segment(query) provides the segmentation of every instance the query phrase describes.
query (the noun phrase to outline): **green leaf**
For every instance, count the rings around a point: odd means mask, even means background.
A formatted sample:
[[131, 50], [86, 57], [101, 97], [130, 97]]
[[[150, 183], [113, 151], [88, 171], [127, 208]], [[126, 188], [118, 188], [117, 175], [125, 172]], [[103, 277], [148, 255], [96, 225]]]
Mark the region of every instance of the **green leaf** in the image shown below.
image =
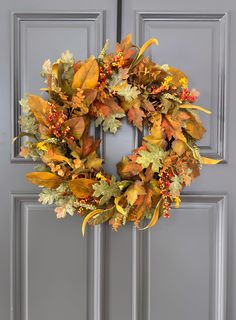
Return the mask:
[[97, 118], [95, 123], [96, 127], [97, 127], [102, 124], [102, 125], [104, 132], [110, 131], [112, 133], [116, 133], [118, 129], [122, 124], [120, 120], [118, 120], [118, 118], [122, 118], [126, 116], [125, 115], [124, 113], [113, 113], [115, 114], [111, 114], [106, 117], [100, 116]]
[[124, 85], [120, 85], [120, 87], [116, 90], [118, 95], [121, 96], [123, 96], [125, 100], [129, 102], [136, 99], [140, 93], [140, 91], [138, 91], [136, 87], [133, 87], [129, 84], [124, 83], [126, 84]]
[[139, 155], [140, 155], [135, 162], [141, 165], [143, 169], [148, 168], [148, 167], [151, 163], [152, 167], [152, 170], [155, 172], [159, 172], [159, 169], [162, 167], [163, 163], [164, 160], [167, 154], [161, 147], [148, 143], [146, 145], [148, 149], [149, 150], [143, 150], [139, 151]]
[[171, 179], [171, 181], [169, 189], [172, 196], [172, 197], [176, 197], [180, 195], [180, 192], [182, 188], [182, 185], [181, 185], [179, 177], [176, 175], [174, 175]]
[[93, 196], [98, 198], [101, 197], [99, 204], [102, 205], [103, 205], [109, 201], [112, 197], [117, 197], [119, 196], [121, 192], [119, 186], [119, 182], [116, 182], [116, 180], [115, 176], [112, 176], [111, 179], [110, 183], [107, 182], [102, 180], [95, 184], [93, 184], [93, 187], [94, 191]]

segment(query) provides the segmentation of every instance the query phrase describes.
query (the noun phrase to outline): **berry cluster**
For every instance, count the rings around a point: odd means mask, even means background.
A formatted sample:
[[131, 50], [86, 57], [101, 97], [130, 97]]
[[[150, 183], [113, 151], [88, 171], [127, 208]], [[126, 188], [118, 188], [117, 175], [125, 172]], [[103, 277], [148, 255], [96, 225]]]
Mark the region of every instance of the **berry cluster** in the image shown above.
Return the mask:
[[50, 103], [50, 107], [48, 111], [48, 119], [50, 123], [50, 124], [49, 128], [53, 135], [57, 137], [58, 138], [67, 134], [70, 130], [69, 126], [67, 129], [67, 127], [63, 129], [62, 130], [62, 125], [67, 119], [67, 115], [62, 112], [58, 111], [55, 105], [51, 104]]
[[169, 218], [170, 216], [169, 212], [171, 208], [172, 198], [172, 197], [169, 191], [170, 184], [170, 180], [173, 175], [172, 174], [170, 171], [162, 171], [161, 173], [160, 171], [159, 177], [158, 184], [159, 182], [160, 194], [162, 195], [162, 199], [163, 203], [162, 202], [163, 212], [163, 217], [165, 218]]

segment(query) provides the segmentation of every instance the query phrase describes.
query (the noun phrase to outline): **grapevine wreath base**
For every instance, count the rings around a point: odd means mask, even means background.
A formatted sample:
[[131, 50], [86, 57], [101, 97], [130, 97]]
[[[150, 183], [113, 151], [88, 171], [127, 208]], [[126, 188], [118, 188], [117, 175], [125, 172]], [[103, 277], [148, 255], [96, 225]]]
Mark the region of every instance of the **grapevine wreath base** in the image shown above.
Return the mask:
[[[56, 204], [55, 212], [58, 218], [64, 218], [67, 214], [71, 215], [78, 214], [84, 217], [82, 228], [83, 235], [87, 223], [94, 225], [109, 221], [114, 231], [131, 220], [138, 228], [141, 220], [149, 219], [145, 228], [152, 227], [161, 216], [168, 218], [172, 202], [177, 208], [180, 203], [180, 191], [198, 176], [202, 164], [217, 164], [217, 160], [201, 157], [195, 141], [200, 140], [205, 132], [197, 111], [210, 112], [194, 104], [199, 94], [195, 89], [188, 90], [188, 80], [185, 74], [177, 69], [166, 65], [158, 65], [143, 55], [146, 49], [152, 44], [158, 44], [157, 39], [150, 39], [140, 48], [131, 43], [131, 35], [127, 35], [116, 47], [115, 53], [108, 53], [108, 40], [97, 58], [91, 56], [85, 61], [75, 60], [68, 50], [53, 64], [48, 59], [43, 65], [41, 74], [45, 81], [47, 87], [42, 89], [45, 98], [29, 94], [19, 102], [24, 110], [19, 120], [22, 131], [18, 137], [28, 136], [29, 138], [21, 148], [20, 156], [40, 160], [44, 163], [36, 166], [36, 172], [27, 173], [26, 177], [32, 183], [42, 187], [38, 200], [43, 204]], [[126, 116], [130, 124], [142, 131], [144, 126], [148, 128], [150, 134], [143, 137], [142, 144], [129, 155], [121, 160], [117, 165], [119, 180], [102, 170], [102, 161], [97, 152], [100, 142], [89, 135], [90, 120], [95, 120], [95, 126], [101, 126], [104, 132], [116, 133]]]

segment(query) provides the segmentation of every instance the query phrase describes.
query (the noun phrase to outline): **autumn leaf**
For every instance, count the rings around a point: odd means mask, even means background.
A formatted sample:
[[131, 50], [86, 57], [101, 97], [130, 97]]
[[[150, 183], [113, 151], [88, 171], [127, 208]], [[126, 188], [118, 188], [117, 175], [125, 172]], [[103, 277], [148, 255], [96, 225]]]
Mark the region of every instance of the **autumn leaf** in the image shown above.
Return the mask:
[[223, 160], [221, 159], [214, 159], [203, 157], [201, 157], [201, 163], [207, 165], [213, 165], [217, 164]]
[[97, 215], [102, 213], [104, 211], [101, 209], [97, 209], [93, 211], [88, 214], [84, 219], [82, 225], [82, 234], [84, 237], [86, 226], [90, 219]]
[[117, 169], [119, 176], [123, 179], [129, 179], [139, 174], [142, 170], [142, 166], [134, 162], [129, 161], [127, 157], [124, 157], [117, 165]]
[[116, 51], [117, 53], [120, 52], [124, 51], [128, 49], [132, 46], [132, 36], [130, 32], [126, 37], [124, 37], [120, 43], [117, 43], [116, 47]]
[[103, 160], [97, 157], [96, 151], [94, 151], [87, 156], [86, 167], [90, 169], [94, 169], [96, 170], [100, 168], [102, 164], [102, 162]]
[[92, 152], [96, 150], [99, 146], [101, 141], [100, 139], [94, 140], [93, 136], [89, 136], [86, 134], [84, 134], [80, 140], [81, 149], [79, 153], [81, 156], [85, 157], [91, 153]]
[[143, 185], [143, 182], [138, 180], [136, 180], [133, 184], [129, 186], [125, 193], [127, 200], [130, 205], [133, 205], [137, 199], [139, 195], [145, 195], [146, 193], [146, 191]]
[[193, 109], [198, 110], [210, 115], [212, 112], [200, 106], [193, 105], [189, 104], [184, 104], [179, 107], [182, 109]]
[[99, 69], [97, 61], [92, 55], [79, 69], [75, 74], [73, 79], [72, 86], [73, 89], [79, 88], [84, 89], [94, 89], [96, 86], [98, 81], [99, 73]]
[[47, 117], [47, 111], [49, 107], [48, 102], [41, 98], [41, 97], [34, 95], [29, 95], [28, 98], [28, 103], [31, 111], [34, 115], [37, 121], [43, 125], [49, 126], [50, 124]]
[[72, 118], [64, 122], [62, 126], [62, 129], [68, 127], [71, 129], [71, 133], [74, 137], [76, 139], [80, 139], [83, 133], [84, 133], [85, 127], [85, 122], [83, 117], [74, 117], [76, 118]]
[[143, 123], [143, 119], [145, 116], [144, 112], [139, 108], [131, 107], [128, 112], [127, 114], [129, 122], [134, 124], [132, 125], [136, 126], [140, 131], [142, 131]]
[[179, 114], [172, 118], [173, 117], [169, 114], [168, 114], [163, 117], [162, 126], [163, 129], [165, 133], [169, 140], [171, 140], [173, 136], [174, 138], [182, 140], [184, 142], [186, 141], [186, 137], [184, 135], [182, 131], [182, 118], [181, 118], [182, 116], [184, 121], [186, 119], [185, 114], [185, 113], [180, 114], [182, 115]]
[[[171, 74], [172, 75], [172, 79], [171, 81], [173, 84], [174, 85], [178, 87], [179, 85], [180, 87], [180, 83], [179, 80], [183, 78], [186, 78], [188, 80], [188, 78], [185, 73], [176, 68], [169, 66], [169, 70], [168, 70]], [[186, 82], [188, 83], [188, 81]]]
[[46, 149], [44, 153], [41, 157], [43, 162], [48, 163], [52, 161], [59, 162], [65, 162], [70, 166], [72, 166], [72, 162], [70, 158], [65, 157], [60, 149], [60, 148], [50, 145], [44, 147], [46, 147]]
[[153, 145], [149, 143], [147, 143], [147, 146], [148, 150], [143, 150], [139, 151], [139, 158], [138, 156], [136, 162], [141, 165], [143, 169], [148, 168], [151, 163], [152, 166], [152, 170], [155, 172], [159, 172], [160, 167], [163, 165], [163, 162], [167, 154], [162, 148], [155, 145]]
[[110, 114], [110, 115], [104, 118], [103, 116], [98, 117], [95, 122], [96, 127], [99, 127], [97, 126], [102, 125], [104, 133], [105, 132], [109, 131], [114, 134], [115, 134], [120, 126], [122, 125], [121, 121], [117, 119], [125, 117], [125, 114], [123, 113], [113, 113], [115, 114]]
[[157, 222], [160, 216], [160, 207], [161, 199], [160, 199], [157, 204], [154, 210], [153, 215], [151, 220], [147, 226], [141, 229], [141, 230], [145, 230], [154, 226]]
[[73, 194], [78, 198], [82, 198], [81, 199], [91, 196], [93, 192], [93, 190], [92, 186], [95, 181], [91, 179], [81, 178], [77, 178], [79, 179], [70, 180], [68, 183], [68, 185]]
[[196, 140], [200, 140], [206, 130], [205, 129], [203, 126], [201, 121], [197, 114], [189, 111], [189, 119], [186, 120], [184, 128], [189, 135]]
[[163, 140], [163, 133], [161, 125], [162, 121], [162, 115], [160, 114], [156, 117], [150, 130], [150, 135], [144, 137], [143, 139], [148, 142], [152, 144], [159, 145], [157, 146], [161, 145], [161, 144]]
[[124, 113], [123, 109], [115, 102], [113, 98], [107, 98], [103, 103], [101, 102], [96, 102], [95, 105], [96, 108], [99, 116], [107, 117], [108, 116], [115, 113]]
[[142, 56], [144, 52], [148, 49], [149, 46], [153, 44], [158, 45], [158, 40], [156, 38], [152, 38], [150, 39], [144, 43], [142, 47], [140, 49], [138, 55], [136, 59], [138, 60], [140, 56]]
[[186, 143], [185, 144], [182, 140], [178, 140], [178, 139], [174, 141], [173, 141], [172, 145], [172, 149], [180, 156], [188, 149]]
[[56, 188], [62, 183], [63, 179], [56, 175], [48, 172], [32, 172], [26, 174], [26, 178], [32, 183], [37, 185], [41, 187], [45, 187], [52, 188], [52, 189]]
[[92, 102], [96, 99], [97, 94], [97, 90], [95, 89], [85, 89], [83, 92], [84, 98], [84, 102], [87, 107], [89, 107]]
[[102, 180], [98, 182], [93, 185], [94, 193], [93, 191], [93, 196], [97, 198], [100, 198], [99, 204], [102, 205], [103, 205], [108, 202], [113, 197], [118, 197], [120, 194], [121, 193], [118, 182], [116, 182], [116, 180], [115, 176], [112, 176], [109, 184], [108, 182]]

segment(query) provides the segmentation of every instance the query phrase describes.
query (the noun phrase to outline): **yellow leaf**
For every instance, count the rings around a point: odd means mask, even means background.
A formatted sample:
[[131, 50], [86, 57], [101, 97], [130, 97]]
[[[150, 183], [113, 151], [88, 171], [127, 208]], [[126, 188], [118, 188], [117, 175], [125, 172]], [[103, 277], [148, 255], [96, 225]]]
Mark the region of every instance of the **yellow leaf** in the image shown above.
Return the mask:
[[187, 87], [188, 83], [188, 79], [184, 72], [183, 72], [176, 68], [169, 66], [169, 70], [168, 70], [171, 74], [172, 75], [172, 79], [171, 81], [174, 85], [178, 87], [180, 84], [181, 86], [181, 84], [180, 80], [184, 78], [186, 79], [185, 82]]
[[186, 143], [185, 143], [181, 140], [176, 140], [172, 143], [172, 147], [175, 152], [180, 156], [188, 149]]
[[95, 181], [91, 179], [81, 178], [77, 178], [79, 179], [70, 180], [68, 183], [69, 187], [75, 196], [82, 199], [90, 196], [93, 192], [92, 185], [94, 182]]
[[102, 161], [102, 159], [97, 157], [96, 151], [93, 151], [93, 152], [89, 154], [87, 158], [86, 167], [89, 169], [99, 169], [101, 167], [103, 159]]
[[37, 185], [41, 187], [56, 188], [62, 183], [63, 179], [56, 175], [48, 172], [32, 172], [26, 174], [26, 178], [32, 183]]
[[184, 124], [184, 128], [186, 132], [194, 138], [194, 139], [199, 140], [201, 139], [205, 131], [205, 129], [202, 124], [201, 120], [198, 116], [191, 113], [189, 113], [189, 119], [186, 120]]
[[214, 165], [217, 164], [222, 161], [222, 159], [218, 160], [216, 159], [212, 159], [205, 157], [201, 157], [201, 163], [204, 164]]
[[83, 64], [75, 74], [73, 79], [72, 86], [73, 89], [79, 88], [86, 89], [94, 89], [96, 86], [98, 81], [99, 73], [99, 69], [98, 64], [96, 59], [92, 56]]
[[125, 195], [127, 196], [127, 200], [130, 205], [133, 205], [137, 199], [139, 195], [145, 195], [146, 193], [146, 191], [144, 187], [143, 188], [143, 183], [144, 182], [136, 180], [132, 185], [128, 186], [130, 187], [126, 190]]
[[84, 219], [82, 225], [82, 233], [83, 237], [85, 233], [85, 229], [88, 222], [92, 217], [104, 211], [101, 209], [97, 209], [93, 211], [88, 214]]
[[180, 105], [179, 108], [186, 109], [194, 109], [199, 110], [206, 113], [207, 114], [211, 114], [212, 112], [202, 107], [189, 104], [183, 104], [185, 105]]
[[161, 200], [161, 198], [157, 204], [155, 209], [151, 220], [149, 224], [145, 227], [140, 230], [144, 230], [154, 226], [159, 218], [160, 214], [159, 212], [159, 208]]
[[144, 137], [143, 139], [148, 142], [152, 144], [155, 144], [159, 146], [162, 143], [163, 139], [163, 132], [161, 126], [162, 119], [162, 115], [160, 113], [155, 119], [155, 120], [152, 127], [150, 131], [150, 135]]
[[150, 39], [144, 43], [142, 47], [141, 47], [137, 57], [136, 59], [139, 59], [140, 56], [143, 55], [143, 54], [148, 47], [153, 44], [159, 45], [158, 44], [158, 40], [156, 38], [152, 38]]
[[121, 200], [121, 195], [120, 197], [116, 197], [114, 200], [115, 205], [118, 212], [124, 215], [126, 215], [126, 211], [119, 205], [119, 201]]
[[41, 98], [41, 97], [34, 95], [29, 95], [28, 98], [28, 102], [29, 106], [37, 121], [42, 124], [47, 126], [50, 124], [47, 117], [48, 102]]

